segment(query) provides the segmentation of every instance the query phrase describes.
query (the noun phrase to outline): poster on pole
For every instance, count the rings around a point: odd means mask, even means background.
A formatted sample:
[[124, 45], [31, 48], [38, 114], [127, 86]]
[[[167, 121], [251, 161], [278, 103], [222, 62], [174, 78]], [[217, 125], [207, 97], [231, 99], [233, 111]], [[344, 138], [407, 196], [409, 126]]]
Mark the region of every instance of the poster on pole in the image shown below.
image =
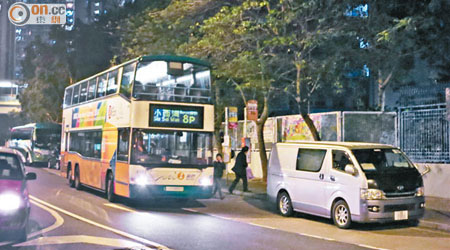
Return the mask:
[[258, 104], [257, 100], [249, 100], [247, 103], [247, 118], [248, 120], [257, 121], [258, 119]]
[[229, 107], [228, 120], [228, 127], [231, 129], [236, 129], [238, 125], [238, 108], [236, 107]]

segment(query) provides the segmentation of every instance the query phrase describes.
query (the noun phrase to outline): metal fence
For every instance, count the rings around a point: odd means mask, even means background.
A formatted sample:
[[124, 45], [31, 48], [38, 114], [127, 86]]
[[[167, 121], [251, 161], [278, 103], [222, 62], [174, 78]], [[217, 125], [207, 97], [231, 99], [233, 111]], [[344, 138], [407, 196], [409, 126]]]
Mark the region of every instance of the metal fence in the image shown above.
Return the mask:
[[446, 106], [444, 102], [443, 104], [425, 105], [405, 107], [399, 108], [398, 118], [399, 130], [398, 138], [401, 149], [415, 162], [444, 163], [450, 163], [449, 123], [446, 119]]

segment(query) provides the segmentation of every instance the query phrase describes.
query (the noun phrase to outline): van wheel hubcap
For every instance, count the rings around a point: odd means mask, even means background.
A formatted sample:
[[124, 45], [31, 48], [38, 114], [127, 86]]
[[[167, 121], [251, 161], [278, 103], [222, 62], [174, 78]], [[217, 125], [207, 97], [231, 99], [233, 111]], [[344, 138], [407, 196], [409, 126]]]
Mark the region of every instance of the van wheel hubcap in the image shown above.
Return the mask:
[[288, 213], [289, 207], [290, 206], [288, 198], [286, 196], [282, 196], [280, 200], [280, 204], [279, 204], [281, 212], [284, 214]]
[[345, 225], [348, 221], [348, 212], [347, 208], [343, 205], [339, 205], [336, 209], [335, 218], [339, 225]]

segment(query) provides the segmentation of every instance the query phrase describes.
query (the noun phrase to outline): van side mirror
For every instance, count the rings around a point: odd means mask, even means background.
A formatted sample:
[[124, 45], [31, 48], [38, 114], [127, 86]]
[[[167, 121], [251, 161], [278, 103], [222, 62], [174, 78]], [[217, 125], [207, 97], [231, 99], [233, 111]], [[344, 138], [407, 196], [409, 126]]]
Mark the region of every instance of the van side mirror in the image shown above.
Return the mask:
[[349, 174], [354, 175], [352, 176], [356, 175], [356, 170], [353, 164], [347, 164], [345, 167], [344, 171]]
[[37, 177], [36, 173], [30, 172], [31, 173], [26, 173], [26, 180], [36, 180], [37, 178]]
[[423, 176], [429, 173], [430, 171], [431, 173], [431, 170], [429, 166], [427, 165], [425, 165], [425, 170], [419, 174], [421, 174], [421, 176]]

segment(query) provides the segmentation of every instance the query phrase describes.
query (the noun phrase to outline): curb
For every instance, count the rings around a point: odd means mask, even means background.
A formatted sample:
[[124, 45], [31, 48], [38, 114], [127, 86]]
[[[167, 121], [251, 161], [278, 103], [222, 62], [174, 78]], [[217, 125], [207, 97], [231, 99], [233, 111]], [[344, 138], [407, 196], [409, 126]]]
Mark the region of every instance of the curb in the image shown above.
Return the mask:
[[441, 223], [424, 220], [420, 220], [419, 227], [427, 228], [430, 229], [443, 231], [450, 232], [450, 225]]

